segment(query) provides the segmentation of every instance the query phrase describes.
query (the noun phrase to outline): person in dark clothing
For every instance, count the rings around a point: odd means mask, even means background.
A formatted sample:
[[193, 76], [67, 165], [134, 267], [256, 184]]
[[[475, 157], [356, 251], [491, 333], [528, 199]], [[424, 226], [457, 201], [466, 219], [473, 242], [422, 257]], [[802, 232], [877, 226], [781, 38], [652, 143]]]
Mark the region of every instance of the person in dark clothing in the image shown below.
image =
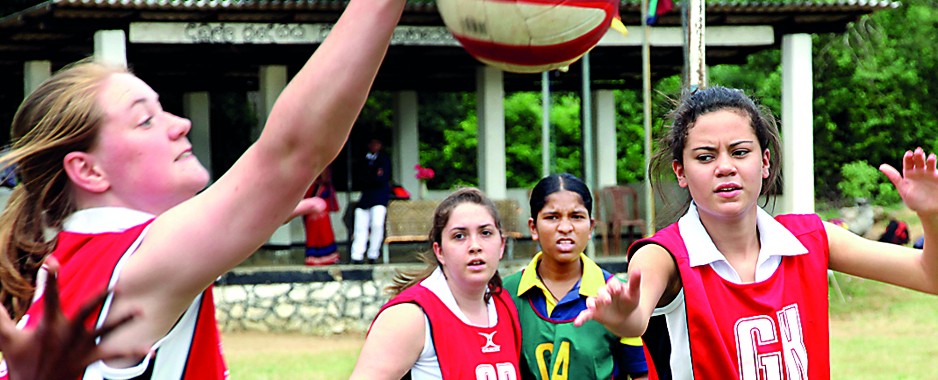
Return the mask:
[[390, 196], [391, 161], [382, 148], [381, 140], [374, 138], [369, 141], [366, 159], [359, 172], [361, 183], [361, 197], [356, 205], [354, 219], [354, 232], [351, 250], [351, 262], [359, 264], [364, 262], [366, 250], [368, 262], [373, 264], [377, 259], [383, 242], [387, 207]]

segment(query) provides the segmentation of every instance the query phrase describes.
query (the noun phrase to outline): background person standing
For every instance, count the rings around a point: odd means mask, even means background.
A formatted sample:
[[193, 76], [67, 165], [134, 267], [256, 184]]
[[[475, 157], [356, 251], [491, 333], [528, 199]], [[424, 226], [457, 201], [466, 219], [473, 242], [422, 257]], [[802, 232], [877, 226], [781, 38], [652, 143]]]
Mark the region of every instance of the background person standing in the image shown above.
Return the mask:
[[335, 237], [330, 218], [330, 213], [338, 211], [339, 207], [332, 181], [331, 166], [325, 169], [316, 179], [307, 191], [306, 198], [315, 197], [321, 198], [326, 204], [325, 212], [308, 214], [303, 217], [306, 236], [305, 259], [305, 265], [312, 266], [329, 265], [337, 263], [339, 259]]
[[368, 144], [368, 152], [359, 172], [361, 187], [361, 196], [355, 207], [353, 240], [351, 250], [351, 263], [360, 264], [364, 262], [366, 250], [368, 262], [373, 264], [379, 255], [384, 236], [385, 221], [390, 194], [391, 162], [388, 156], [382, 149], [382, 140], [373, 137]]

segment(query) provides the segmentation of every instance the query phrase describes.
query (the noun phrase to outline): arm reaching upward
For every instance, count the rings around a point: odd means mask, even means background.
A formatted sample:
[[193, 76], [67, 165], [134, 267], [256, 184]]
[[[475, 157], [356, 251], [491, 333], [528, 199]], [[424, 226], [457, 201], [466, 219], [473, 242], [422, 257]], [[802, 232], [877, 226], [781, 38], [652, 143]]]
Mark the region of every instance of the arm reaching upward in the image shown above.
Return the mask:
[[389, 45], [390, 38], [403, 10], [406, 0], [352, 0], [328, 36], [278, 97], [260, 137], [223, 176], [205, 191], [159, 215], [152, 223], [147, 235], [124, 269], [117, 285], [118, 293], [112, 308], [118, 316], [132, 305], [142, 305], [145, 322], [118, 331], [103, 343], [124, 346], [139, 342], [154, 342], [166, 333], [194, 298], [217, 278], [255, 252], [294, 211], [315, 177], [334, 159], [344, 144], [365, 100]]

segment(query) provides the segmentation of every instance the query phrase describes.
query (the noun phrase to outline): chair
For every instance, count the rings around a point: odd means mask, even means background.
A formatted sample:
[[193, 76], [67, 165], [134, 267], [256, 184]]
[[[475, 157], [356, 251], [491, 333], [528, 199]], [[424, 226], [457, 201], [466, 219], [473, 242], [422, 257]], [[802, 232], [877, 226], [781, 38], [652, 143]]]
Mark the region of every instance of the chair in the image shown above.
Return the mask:
[[608, 186], [599, 190], [595, 198], [597, 204], [596, 208], [597, 212], [596, 217], [603, 244], [603, 256], [607, 256], [612, 252], [617, 253], [621, 252], [622, 229], [625, 228], [630, 242], [637, 236], [644, 236], [646, 229], [646, 221], [639, 216], [638, 193], [633, 189], [626, 186]]

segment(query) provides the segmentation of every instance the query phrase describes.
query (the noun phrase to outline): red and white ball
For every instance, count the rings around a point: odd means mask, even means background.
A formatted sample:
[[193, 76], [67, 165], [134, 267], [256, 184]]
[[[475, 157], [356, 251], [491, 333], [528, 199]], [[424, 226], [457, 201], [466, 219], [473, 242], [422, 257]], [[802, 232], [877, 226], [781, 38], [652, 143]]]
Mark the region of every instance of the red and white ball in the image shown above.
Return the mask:
[[619, 0], [437, 0], [436, 4], [446, 26], [468, 52], [482, 62], [510, 72], [533, 73], [565, 68], [578, 59], [596, 45], [609, 29], [613, 19], [618, 15]]

